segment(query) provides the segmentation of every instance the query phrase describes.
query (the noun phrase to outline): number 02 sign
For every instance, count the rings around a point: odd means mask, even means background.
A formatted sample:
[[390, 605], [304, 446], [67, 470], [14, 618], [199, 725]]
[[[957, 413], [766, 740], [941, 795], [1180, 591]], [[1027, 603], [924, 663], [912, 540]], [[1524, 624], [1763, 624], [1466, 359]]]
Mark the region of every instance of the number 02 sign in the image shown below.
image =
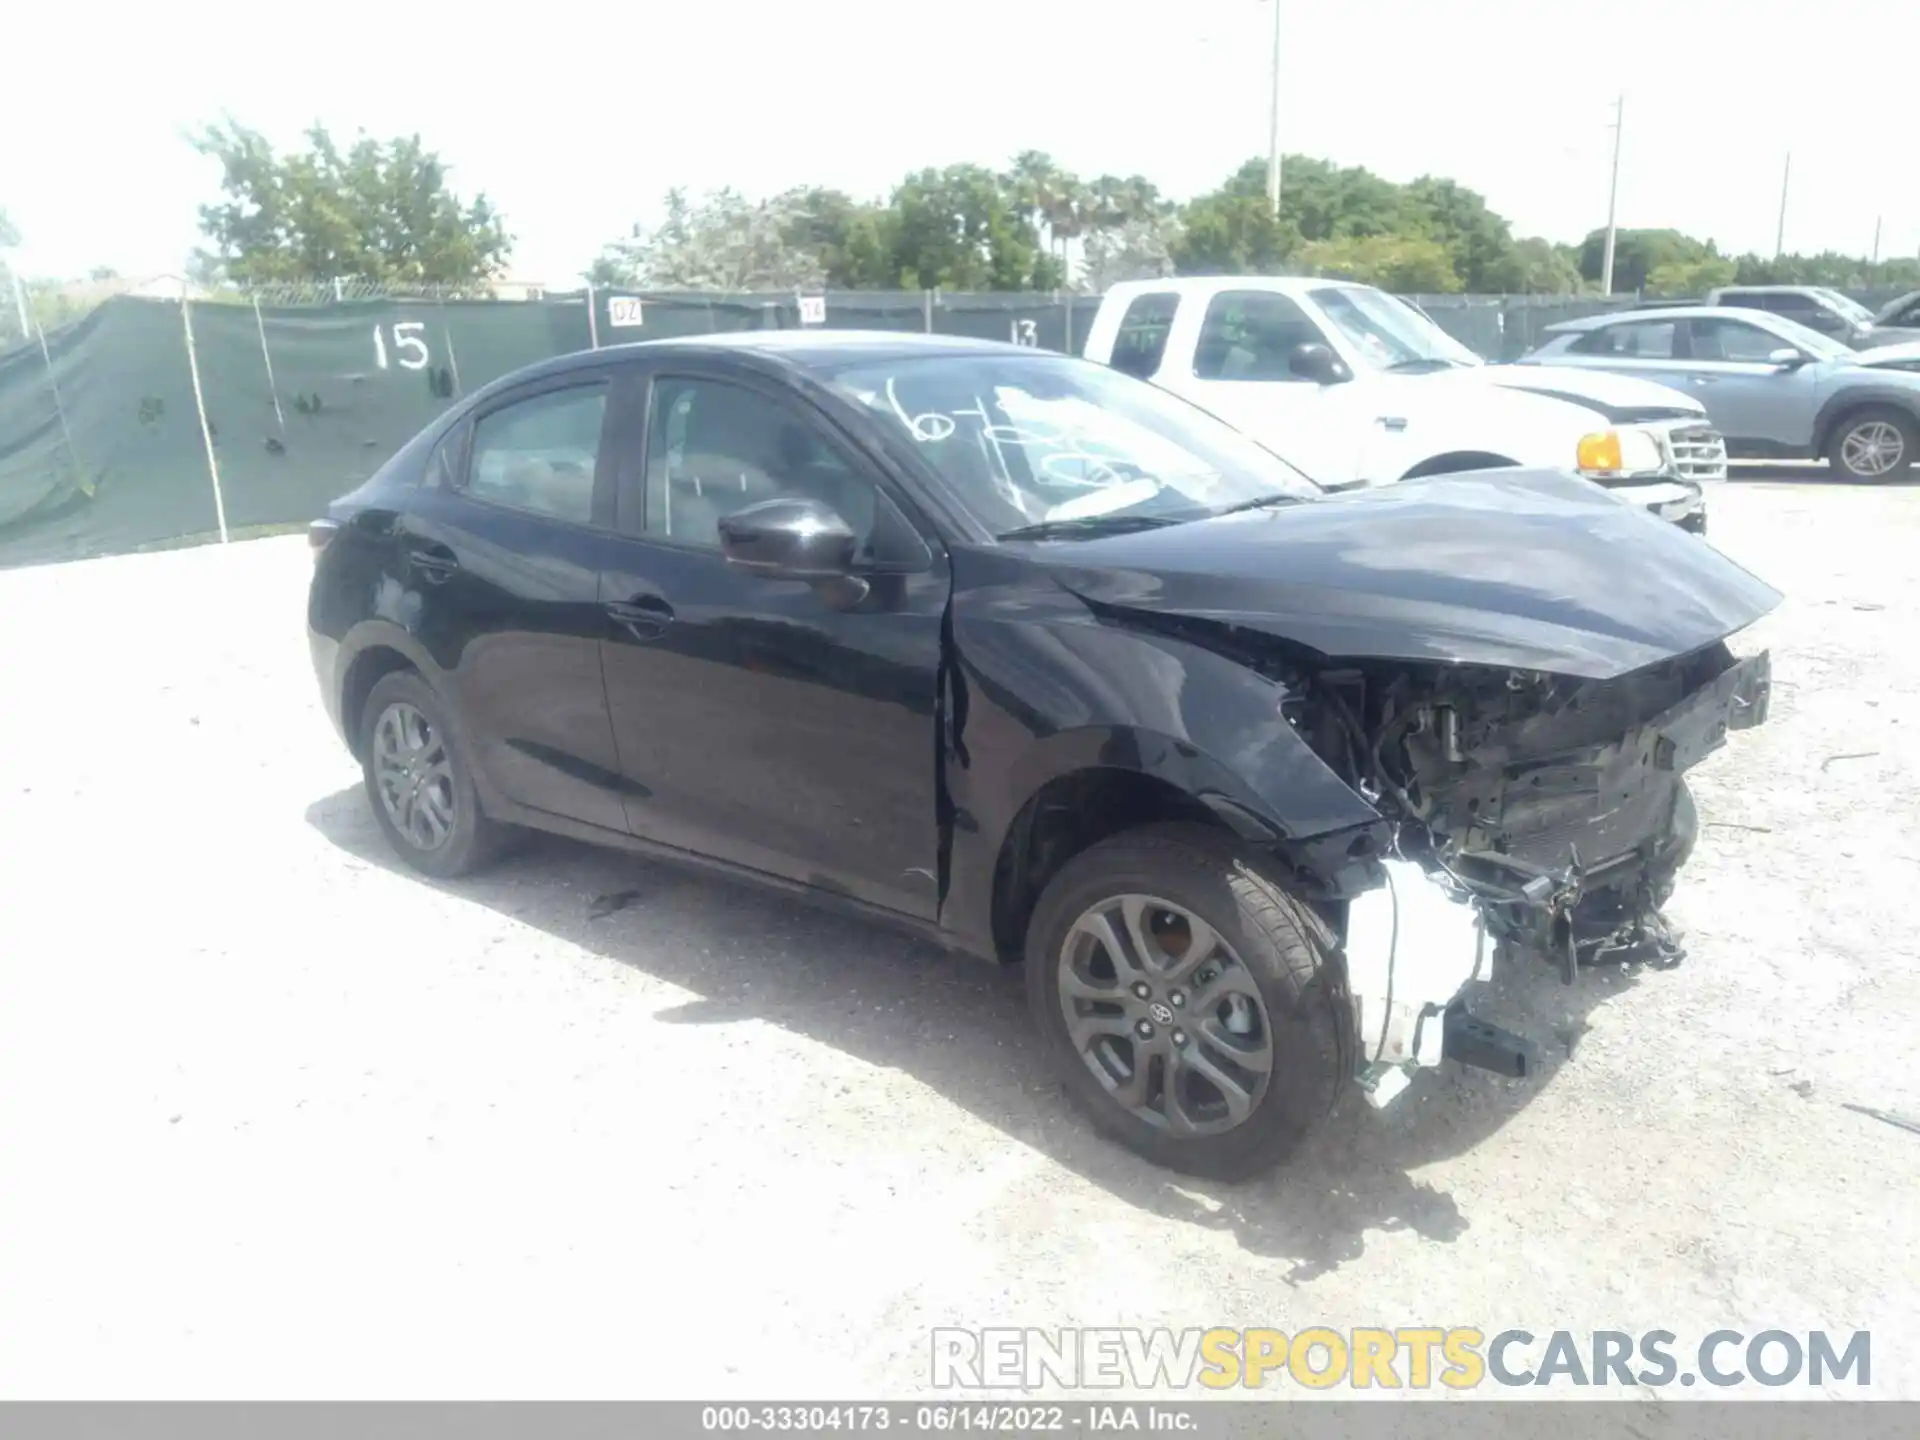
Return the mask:
[[615, 295], [608, 298], [608, 314], [610, 326], [620, 328], [639, 327], [643, 325], [642, 302], [640, 297]]

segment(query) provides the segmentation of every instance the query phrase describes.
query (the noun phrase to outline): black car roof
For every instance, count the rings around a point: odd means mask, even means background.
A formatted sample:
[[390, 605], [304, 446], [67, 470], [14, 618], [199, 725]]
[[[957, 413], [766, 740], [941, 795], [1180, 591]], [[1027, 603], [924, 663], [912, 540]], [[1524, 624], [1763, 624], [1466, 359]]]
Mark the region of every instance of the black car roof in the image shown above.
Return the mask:
[[940, 356], [1003, 354], [1059, 356], [1055, 353], [988, 339], [906, 332], [816, 329], [734, 331], [629, 343], [570, 353], [534, 363], [506, 378], [518, 381], [543, 377], [624, 358], [658, 354], [752, 356], [777, 364], [825, 372], [849, 365]]

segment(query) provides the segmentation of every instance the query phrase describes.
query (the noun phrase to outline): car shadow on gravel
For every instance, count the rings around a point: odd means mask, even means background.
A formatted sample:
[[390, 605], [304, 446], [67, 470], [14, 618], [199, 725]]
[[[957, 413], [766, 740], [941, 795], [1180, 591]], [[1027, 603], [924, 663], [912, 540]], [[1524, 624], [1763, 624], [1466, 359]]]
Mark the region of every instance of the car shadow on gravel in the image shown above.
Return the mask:
[[1539, 1078], [1519, 1083], [1450, 1065], [1421, 1079], [1387, 1111], [1373, 1112], [1353, 1089], [1317, 1138], [1284, 1170], [1233, 1186], [1197, 1180], [1157, 1168], [1093, 1133], [1051, 1075], [1028, 1023], [1021, 973], [950, 955], [924, 942], [746, 885], [555, 837], [533, 836], [493, 870], [458, 882], [433, 882], [404, 867], [388, 847], [359, 788], [314, 802], [306, 818], [329, 842], [352, 855], [692, 992], [700, 998], [650, 1014], [659, 1023], [721, 1026], [756, 1019], [832, 1047], [865, 1063], [902, 1071], [978, 1118], [1136, 1207], [1181, 1224], [1228, 1232], [1250, 1253], [1291, 1262], [1288, 1282], [1303, 1285], [1361, 1256], [1370, 1233], [1411, 1230], [1429, 1242], [1452, 1242], [1473, 1223], [1450, 1194], [1413, 1178], [1413, 1172], [1484, 1143], [1548, 1084], [1577, 1047], [1592, 1009], [1635, 982], [1610, 972], [1566, 988], [1548, 968], [1508, 970], [1476, 1000], [1476, 1012], [1538, 1038], [1544, 1064]]

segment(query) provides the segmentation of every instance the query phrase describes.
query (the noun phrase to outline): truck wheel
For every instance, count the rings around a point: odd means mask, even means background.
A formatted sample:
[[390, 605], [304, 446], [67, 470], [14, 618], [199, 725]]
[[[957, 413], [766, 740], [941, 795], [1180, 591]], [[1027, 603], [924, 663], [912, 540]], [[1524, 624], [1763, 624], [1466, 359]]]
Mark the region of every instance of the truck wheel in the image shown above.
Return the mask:
[[1911, 416], [1890, 407], [1871, 407], [1851, 413], [1838, 422], [1828, 442], [1827, 457], [1834, 472], [1851, 480], [1871, 482], [1904, 479], [1910, 471], [1920, 450], [1920, 428]]
[[398, 854], [413, 869], [438, 878], [454, 878], [476, 870], [502, 852], [508, 831], [483, 812], [462, 749], [447, 723], [444, 702], [418, 673], [404, 669], [383, 677], [371, 690], [361, 719], [364, 779], [377, 821]]
[[1227, 836], [1200, 826], [1166, 825], [1131, 830], [1094, 845], [1067, 863], [1044, 890], [1027, 931], [1025, 956], [1028, 999], [1046, 1049], [1072, 1095], [1099, 1129], [1145, 1157], [1175, 1170], [1225, 1180], [1243, 1179], [1284, 1161], [1329, 1113], [1351, 1071], [1350, 1024], [1343, 977], [1324, 928]]

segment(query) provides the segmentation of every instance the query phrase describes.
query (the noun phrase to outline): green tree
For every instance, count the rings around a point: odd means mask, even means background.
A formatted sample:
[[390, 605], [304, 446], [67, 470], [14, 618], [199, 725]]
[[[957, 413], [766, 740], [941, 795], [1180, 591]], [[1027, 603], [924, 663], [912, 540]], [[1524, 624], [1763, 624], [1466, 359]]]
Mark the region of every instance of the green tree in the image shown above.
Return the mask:
[[891, 202], [896, 283], [900, 288], [1010, 291], [1057, 288], [1064, 280], [1064, 263], [1045, 252], [1037, 226], [999, 175], [977, 165], [954, 165], [939, 169], [926, 169], [908, 177], [894, 191]]
[[1309, 273], [1349, 279], [1403, 294], [1455, 293], [1463, 286], [1447, 248], [1436, 240], [1420, 235], [1376, 235], [1316, 241], [1302, 247], [1295, 258], [1299, 267]]
[[1444, 247], [1464, 290], [1477, 293], [1498, 293], [1519, 288], [1521, 263], [1509, 222], [1491, 210], [1481, 195], [1449, 179], [1422, 175], [1402, 191], [1409, 224]]
[[[1616, 231], [1613, 288], [1616, 292], [1636, 292], [1646, 289], [1651, 272], [1663, 266], [1694, 264], [1718, 256], [1712, 241], [1702, 241], [1672, 229], [1633, 229]], [[1606, 232], [1602, 229], [1589, 233], [1580, 248], [1580, 267], [1583, 278], [1594, 283], [1602, 279]]]
[[1180, 234], [1171, 249], [1178, 272], [1185, 275], [1278, 273], [1301, 239], [1297, 226], [1273, 218], [1265, 190], [1265, 161], [1249, 160], [1217, 190], [1194, 198], [1182, 210]]
[[1656, 266], [1646, 275], [1644, 291], [1651, 296], [1682, 298], [1703, 298], [1706, 292], [1717, 287], [1734, 283], [1737, 267], [1735, 260], [1718, 256], [1705, 256], [1691, 261], [1669, 261]]
[[680, 188], [668, 191], [661, 224], [650, 228], [636, 226], [628, 237], [607, 246], [587, 275], [596, 284], [658, 290], [737, 291], [820, 289], [826, 282], [826, 269], [818, 254], [793, 243], [787, 198], [756, 202], [728, 187], [696, 199]]
[[1556, 244], [1541, 237], [1527, 237], [1515, 241], [1510, 255], [1500, 268], [1488, 290], [1493, 293], [1562, 295], [1580, 292], [1583, 283], [1577, 247]]
[[1094, 294], [1125, 281], [1162, 278], [1176, 272], [1172, 253], [1182, 237], [1177, 219], [1170, 216], [1148, 216], [1090, 230], [1083, 247], [1083, 268], [1078, 284]]
[[232, 280], [243, 283], [359, 279], [394, 285], [478, 286], [498, 275], [513, 245], [501, 218], [483, 193], [468, 203], [449, 188], [447, 165], [415, 135], [383, 141], [361, 134], [343, 151], [323, 125], [306, 132], [304, 149], [279, 155], [261, 134], [229, 121], [204, 129], [194, 141], [196, 150], [220, 162], [222, 202], [200, 207], [201, 228], [214, 247], [204, 257]]

